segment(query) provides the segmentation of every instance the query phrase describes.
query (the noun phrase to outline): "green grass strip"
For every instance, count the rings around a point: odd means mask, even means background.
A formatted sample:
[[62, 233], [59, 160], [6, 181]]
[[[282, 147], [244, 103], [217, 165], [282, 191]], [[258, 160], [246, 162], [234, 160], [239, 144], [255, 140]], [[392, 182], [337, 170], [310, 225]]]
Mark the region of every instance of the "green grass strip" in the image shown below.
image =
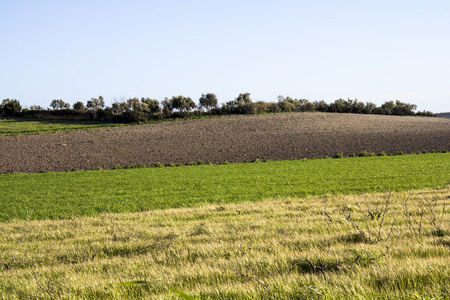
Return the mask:
[[40, 120], [36, 119], [14, 118], [0, 118], [0, 136], [12, 136], [26, 134], [35, 134], [49, 132], [54, 132], [72, 130], [79, 130], [96, 128], [103, 127], [107, 127], [124, 126], [124, 124], [118, 124], [95, 121], [84, 121], [62, 120]]
[[280, 161], [271, 161], [263, 163], [244, 163], [221, 165], [205, 165], [178, 167], [82, 171], [60, 173], [8, 174], [0, 175], [0, 221], [15, 219], [27, 219], [31, 214], [31, 219], [64, 218], [71, 216], [91, 216], [107, 212], [135, 212], [144, 209], [162, 209], [193, 206], [205, 203], [234, 203], [244, 201], [256, 201], [269, 198], [292, 197], [303, 197], [311, 195], [338, 194], [349, 194], [371, 192], [395, 191], [441, 187], [450, 184], [450, 153], [438, 153], [438, 154], [351, 158]]

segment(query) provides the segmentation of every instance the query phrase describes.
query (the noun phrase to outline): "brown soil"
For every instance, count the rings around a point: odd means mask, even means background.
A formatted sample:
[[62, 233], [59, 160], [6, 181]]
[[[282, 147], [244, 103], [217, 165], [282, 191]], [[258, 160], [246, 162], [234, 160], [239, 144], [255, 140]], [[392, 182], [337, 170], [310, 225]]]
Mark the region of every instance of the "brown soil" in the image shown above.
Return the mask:
[[450, 119], [439, 118], [317, 113], [284, 113], [276, 114], [226, 117], [111, 128], [7, 137], [0, 137], [0, 172], [19, 172], [62, 171], [75, 169], [104, 168], [141, 164], [150, 165], [157, 162], [166, 163], [171, 162], [184, 164], [201, 160], [215, 163], [224, 161], [237, 162], [259, 158], [272, 160], [332, 156], [339, 152], [347, 155], [364, 151], [394, 153], [401, 151], [408, 153], [425, 150], [450, 150]]

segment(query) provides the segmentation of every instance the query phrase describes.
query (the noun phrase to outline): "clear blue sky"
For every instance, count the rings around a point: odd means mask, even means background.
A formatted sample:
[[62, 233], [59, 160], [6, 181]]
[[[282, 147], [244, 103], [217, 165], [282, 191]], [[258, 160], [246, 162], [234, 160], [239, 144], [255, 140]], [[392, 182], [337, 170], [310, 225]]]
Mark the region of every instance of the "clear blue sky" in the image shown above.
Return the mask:
[[241, 92], [250, 92], [253, 100], [276, 101], [278, 95], [331, 102], [339, 98], [349, 98], [373, 102], [380, 105], [386, 101], [395, 100], [417, 104], [419, 109], [437, 112], [450, 111], [450, 0], [417, 0], [294, 1], [280, 0], [234, 1], [196, 0], [150, 1], [80, 0], [54, 1], [0, 0], [0, 99], [15, 98], [25, 106], [36, 104], [47, 107], [53, 99], [61, 99], [72, 104], [102, 95], [108, 104], [133, 97], [151, 97], [159, 100], [176, 95], [188, 96], [197, 102], [202, 93], [214, 92], [221, 102], [231, 101]]

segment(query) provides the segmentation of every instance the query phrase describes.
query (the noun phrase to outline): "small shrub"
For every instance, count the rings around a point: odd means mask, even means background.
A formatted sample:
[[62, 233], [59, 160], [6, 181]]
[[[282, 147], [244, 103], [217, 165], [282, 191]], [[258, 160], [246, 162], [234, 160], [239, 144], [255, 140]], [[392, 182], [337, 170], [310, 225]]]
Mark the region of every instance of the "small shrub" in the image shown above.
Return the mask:
[[181, 163], [177, 163], [178, 164], [174, 165], [178, 167], [183, 166]]
[[88, 170], [90, 171], [94, 171], [103, 170], [99, 167], [92, 167], [94, 168], [89, 168]]
[[367, 242], [367, 241], [366, 237], [362, 234], [358, 232], [359, 233], [353, 233], [347, 234], [341, 237], [340, 240], [343, 242], [351, 244], [352, 243], [363, 243]]
[[443, 237], [449, 234], [449, 232], [443, 229], [439, 228], [437, 229], [433, 231], [432, 230], [432, 235], [440, 237]]
[[352, 153], [348, 156], [351, 157], [356, 157], [356, 154]]
[[141, 163], [138, 164], [129, 166], [131, 167], [128, 167], [132, 169], [140, 168], [144, 168], [147, 166]]
[[395, 154], [396, 155], [404, 155], [406, 154], [402, 151], [400, 151]]
[[158, 162], [154, 164], [153, 163], [152, 167], [159, 168], [165, 167], [164, 166], [162, 163]]
[[191, 166], [196, 165], [196, 163], [192, 161], [187, 164]]
[[335, 158], [343, 158], [343, 154], [341, 153], [337, 153], [332, 157]]
[[208, 160], [205, 164], [210, 165], [212, 165], [212, 162]]
[[258, 158], [257, 158], [252, 162], [257, 163], [261, 163], [261, 160]]
[[386, 155], [385, 151], [382, 151], [378, 153], [377, 156], [386, 156]]
[[372, 152], [373, 153], [366, 152], [368, 151], [364, 151], [359, 154], [357, 155], [360, 157], [367, 157], [374, 156], [376, 155]]
[[439, 153], [448, 153], [448, 150], [440, 150]]
[[222, 164], [228, 164], [230, 163], [226, 160], [221, 163]]
[[197, 165], [202, 165], [203, 163], [203, 161], [199, 159], [197, 162]]
[[429, 152], [427, 150], [423, 150], [422, 152], [423, 154], [427, 154]]
[[116, 165], [111, 169], [115, 170], [122, 169], [122, 167], [118, 165]]
[[165, 163], [165, 167], [175, 167], [175, 164], [171, 162], [170, 162], [166, 164]]

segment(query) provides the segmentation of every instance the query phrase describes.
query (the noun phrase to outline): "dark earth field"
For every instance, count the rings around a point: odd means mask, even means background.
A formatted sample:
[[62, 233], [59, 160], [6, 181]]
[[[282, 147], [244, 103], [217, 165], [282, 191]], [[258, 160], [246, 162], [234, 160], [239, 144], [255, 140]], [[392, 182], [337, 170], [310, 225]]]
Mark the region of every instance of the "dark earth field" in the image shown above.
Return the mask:
[[283, 113], [279, 114], [233, 116], [120, 127], [28, 135], [0, 137], [0, 172], [20, 172], [63, 171], [77, 169], [101, 168], [108, 169], [118, 166], [122, 167], [139, 164], [149, 165], [159, 162], [164, 164], [169, 162], [186, 164], [200, 160], [218, 163], [225, 161], [232, 162], [240, 162], [257, 158], [274, 160], [331, 156], [340, 153], [347, 155], [364, 151], [394, 153], [401, 151], [408, 153], [425, 150], [450, 150], [450, 119], [442, 118], [319, 113]]

